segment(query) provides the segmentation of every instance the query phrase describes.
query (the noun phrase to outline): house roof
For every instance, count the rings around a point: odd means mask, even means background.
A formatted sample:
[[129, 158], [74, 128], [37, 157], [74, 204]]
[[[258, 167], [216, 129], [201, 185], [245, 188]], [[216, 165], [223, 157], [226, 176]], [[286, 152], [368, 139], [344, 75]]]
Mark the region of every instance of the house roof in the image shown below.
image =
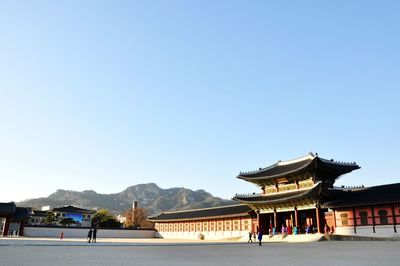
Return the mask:
[[316, 181], [329, 179], [334, 180], [340, 176], [360, 168], [355, 162], [339, 162], [332, 160], [334, 159], [329, 160], [321, 158], [311, 152], [308, 155], [296, 159], [285, 161], [279, 161], [274, 164], [264, 168], [260, 168], [256, 171], [244, 172], [240, 172], [237, 178], [251, 182], [261, 186], [272, 185], [278, 183], [280, 179], [284, 178], [289, 179], [298, 179], [302, 174], [307, 178], [313, 177]]
[[11, 219], [14, 221], [22, 221], [28, 219], [29, 216], [31, 212], [31, 208], [23, 207], [16, 207], [15, 213], [13, 214]]
[[330, 208], [353, 207], [357, 206], [374, 205], [389, 204], [396, 203], [400, 203], [400, 183], [396, 183], [394, 184], [390, 184], [370, 187], [349, 189], [343, 188], [341, 193], [336, 196], [334, 200], [322, 204], [322, 207]]
[[230, 205], [226, 206], [209, 208], [190, 210], [169, 212], [163, 212], [157, 216], [149, 217], [148, 220], [156, 222], [184, 221], [192, 220], [207, 219], [216, 218], [233, 217], [244, 216], [249, 215], [249, 213], [252, 209], [246, 205], [239, 204], [237, 205]]
[[26, 220], [29, 216], [31, 212], [31, 208], [23, 207], [16, 207], [16, 205], [13, 201], [8, 203], [0, 203], [0, 216], [8, 216], [11, 220], [12, 221], [21, 221]]
[[52, 209], [53, 212], [57, 212], [74, 213], [87, 213], [92, 214], [96, 212], [91, 210], [79, 208], [71, 205], [68, 206], [67, 206], [55, 208]]
[[14, 202], [11, 202], [7, 203], [0, 203], [0, 215], [10, 215], [14, 213], [16, 208], [16, 206]]

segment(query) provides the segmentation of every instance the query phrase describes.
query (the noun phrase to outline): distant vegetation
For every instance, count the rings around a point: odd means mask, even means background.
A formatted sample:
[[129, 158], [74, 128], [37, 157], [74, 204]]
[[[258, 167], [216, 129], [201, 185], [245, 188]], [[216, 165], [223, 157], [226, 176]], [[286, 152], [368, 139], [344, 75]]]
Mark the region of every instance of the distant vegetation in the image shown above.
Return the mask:
[[27, 200], [17, 203], [18, 206], [27, 206], [39, 209], [43, 206], [51, 205], [51, 208], [66, 205], [72, 205], [90, 209], [107, 209], [113, 214], [119, 214], [131, 208], [134, 201], [138, 202], [140, 207], [147, 210], [149, 216], [155, 215], [162, 211], [181, 210], [187, 209], [211, 207], [234, 204], [236, 202], [215, 197], [203, 190], [194, 191], [184, 188], [176, 188], [162, 189], [152, 182], [148, 184], [142, 184], [129, 187], [121, 192], [113, 194], [99, 194], [92, 190], [79, 192], [66, 190], [59, 190], [47, 197]]

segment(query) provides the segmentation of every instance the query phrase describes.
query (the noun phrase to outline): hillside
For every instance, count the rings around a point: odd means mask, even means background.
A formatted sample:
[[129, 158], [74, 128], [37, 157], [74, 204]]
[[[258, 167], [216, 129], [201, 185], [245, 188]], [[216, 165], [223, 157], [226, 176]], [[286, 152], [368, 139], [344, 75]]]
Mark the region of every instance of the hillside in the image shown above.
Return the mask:
[[184, 188], [173, 188], [163, 189], [152, 183], [130, 186], [121, 192], [113, 194], [101, 194], [91, 190], [82, 191], [82, 192], [66, 190], [58, 190], [47, 197], [26, 200], [16, 204], [19, 206], [27, 206], [35, 208], [39, 208], [49, 205], [53, 207], [61, 206], [70, 204], [84, 208], [95, 209], [107, 208], [114, 213], [121, 213], [125, 210], [131, 207], [134, 201], [138, 202], [140, 207], [146, 208], [151, 216], [163, 211], [180, 210], [196, 208], [203, 208], [210, 207], [233, 204], [234, 202], [230, 200], [226, 200], [213, 196], [209, 193], [203, 190], [198, 190], [194, 191]]

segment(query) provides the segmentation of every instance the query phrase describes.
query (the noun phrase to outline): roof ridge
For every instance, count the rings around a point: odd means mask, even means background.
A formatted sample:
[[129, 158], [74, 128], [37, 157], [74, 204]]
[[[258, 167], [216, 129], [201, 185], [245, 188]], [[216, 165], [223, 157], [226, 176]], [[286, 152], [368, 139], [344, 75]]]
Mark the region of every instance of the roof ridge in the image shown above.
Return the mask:
[[317, 155], [315, 155], [311, 152], [307, 153], [309, 154], [303, 156], [288, 160], [280, 160], [277, 162], [273, 164], [266, 167], [260, 168], [257, 170], [247, 171], [243, 171], [239, 172], [239, 175], [246, 174], [252, 174], [259, 173], [277, 166], [286, 165], [302, 161], [309, 159], [313, 159], [319, 156]]
[[330, 159], [330, 160], [319, 157], [318, 157], [320, 160], [324, 162], [338, 164], [348, 166], [358, 166], [358, 165], [355, 161], [351, 162], [341, 161], [337, 161], [333, 159]]

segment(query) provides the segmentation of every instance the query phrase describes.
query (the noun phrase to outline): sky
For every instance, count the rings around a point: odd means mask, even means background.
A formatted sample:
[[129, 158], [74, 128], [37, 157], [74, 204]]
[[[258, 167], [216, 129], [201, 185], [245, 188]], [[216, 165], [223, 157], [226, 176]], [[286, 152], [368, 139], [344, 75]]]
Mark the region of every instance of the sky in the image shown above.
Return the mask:
[[361, 169], [340, 178], [336, 185], [375, 185], [400, 182], [400, 105], [400, 1], [103, 1], [2, 1], [0, 9], [0, 203], [47, 196], [59, 189], [78, 190], [94, 190], [100, 193], [117, 193], [131, 185], [154, 182], [163, 188], [184, 187], [195, 190], [202, 189], [222, 198], [231, 198], [237, 193], [259, 192], [258, 187], [236, 178], [239, 172], [253, 170], [313, 152], [324, 158], [359, 163]]

